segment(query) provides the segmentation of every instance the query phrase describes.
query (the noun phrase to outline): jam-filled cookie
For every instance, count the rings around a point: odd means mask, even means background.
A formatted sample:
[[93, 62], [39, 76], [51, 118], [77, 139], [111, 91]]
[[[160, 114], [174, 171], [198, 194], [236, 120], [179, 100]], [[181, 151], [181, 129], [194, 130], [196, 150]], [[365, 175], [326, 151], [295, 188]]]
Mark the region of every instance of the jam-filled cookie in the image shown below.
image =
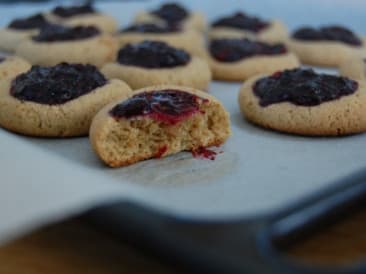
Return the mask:
[[333, 75], [319, 74], [310, 69], [294, 69], [277, 72], [269, 76], [257, 76], [245, 82], [241, 89], [239, 96], [239, 102], [241, 110], [248, 120], [263, 127], [294, 134], [318, 136], [330, 136], [354, 134], [366, 131], [366, 84], [363, 80], [357, 82], [348, 78]]
[[42, 29], [38, 35], [34, 36], [29, 40], [24, 41], [16, 48], [16, 55], [20, 56], [24, 58], [34, 65], [39, 65], [48, 66], [55, 65], [61, 62], [92, 64], [100, 67], [105, 63], [114, 59], [118, 48], [116, 40], [110, 34], [102, 34], [96, 27], [85, 27], [81, 26], [77, 27], [67, 27], [59, 25], [51, 25]]
[[126, 166], [145, 159], [158, 158], [183, 151], [194, 151], [204, 147], [222, 144], [231, 135], [229, 114], [218, 100], [204, 92], [190, 88], [166, 85], [168, 86], [155, 86], [139, 90], [122, 100], [109, 104], [98, 113], [93, 120], [90, 131], [90, 140], [95, 151], [106, 164], [112, 167]]
[[296, 56], [288, 51], [285, 45], [281, 44], [268, 44], [263, 42], [253, 41], [246, 38], [238, 38], [236, 39], [223, 39], [211, 40], [209, 46], [209, 55], [208, 59], [213, 74], [213, 78], [217, 80], [242, 81], [255, 75], [261, 73], [271, 73], [280, 70], [294, 68], [299, 66], [299, 62]]
[[131, 44], [141, 42], [146, 40], [159, 41], [165, 42], [175, 47], [184, 49], [190, 53], [195, 55], [202, 56], [205, 54], [204, 44], [204, 40], [202, 36], [197, 31], [193, 30], [183, 29], [179, 27], [170, 25], [161, 25], [149, 23], [139, 23], [127, 27], [121, 30], [117, 35], [120, 45], [123, 46], [127, 44]]
[[16, 19], [10, 22], [6, 28], [0, 29], [0, 50], [8, 52], [14, 52], [15, 48], [24, 40], [28, 39], [32, 36], [38, 34], [40, 29], [44, 27], [49, 24], [45, 17], [41, 14], [36, 14], [26, 18], [22, 18]]
[[351, 79], [366, 80], [366, 58], [361, 56], [352, 56], [354, 57], [348, 59], [341, 64], [339, 68], [339, 71], [341, 75], [351, 78]]
[[200, 13], [196, 12], [191, 12], [184, 7], [176, 3], [166, 3], [162, 5], [162, 6], [155, 10], [149, 11], [144, 11], [137, 14], [134, 21], [137, 23], [151, 23], [181, 26], [184, 28], [192, 29], [192, 28], [202, 32], [205, 28], [206, 25], [204, 16]]
[[265, 21], [257, 17], [251, 16], [241, 12], [239, 12], [232, 15], [218, 19], [212, 23], [209, 35], [210, 39], [237, 38], [249, 38], [262, 41], [269, 42], [281, 42], [286, 40], [288, 35], [287, 29], [281, 21], [275, 20], [269, 21]]
[[196, 56], [192, 56], [186, 51], [172, 47], [163, 42], [151, 41], [145, 41], [137, 44], [129, 44], [119, 50], [117, 58], [115, 62], [106, 64], [102, 69], [102, 73], [110, 79], [116, 78], [123, 80], [134, 89], [137, 89], [153, 85], [170, 84], [192, 87], [206, 91], [211, 80], [211, 71], [206, 61]]
[[19, 75], [11, 81], [0, 81], [0, 125], [8, 130], [25, 135], [49, 137], [67, 137], [88, 135], [90, 124], [93, 117], [99, 110], [107, 104], [116, 99], [122, 97], [131, 92], [131, 90], [122, 80], [106, 80], [102, 74], [92, 65], [72, 64], [63, 63], [53, 67], [44, 67], [34, 66], [29, 71]]
[[19, 57], [15, 56], [0, 56], [0, 81], [4, 80], [8, 80], [12, 79], [19, 74], [28, 71], [31, 67], [31, 65], [25, 60]]
[[312, 65], [336, 67], [338, 66], [355, 54], [361, 54], [366, 51], [364, 43], [361, 38], [348, 29], [340, 26], [326, 26], [317, 29], [309, 27], [304, 27], [297, 30], [293, 33], [291, 39], [289, 39], [288, 45], [293, 52], [297, 54], [301, 62]]
[[116, 20], [112, 17], [108, 15], [98, 12], [90, 3], [85, 5], [75, 6], [57, 6], [47, 15], [50, 20], [58, 24], [64, 24], [70, 26], [94, 26], [104, 32], [114, 33], [117, 29], [117, 24]]

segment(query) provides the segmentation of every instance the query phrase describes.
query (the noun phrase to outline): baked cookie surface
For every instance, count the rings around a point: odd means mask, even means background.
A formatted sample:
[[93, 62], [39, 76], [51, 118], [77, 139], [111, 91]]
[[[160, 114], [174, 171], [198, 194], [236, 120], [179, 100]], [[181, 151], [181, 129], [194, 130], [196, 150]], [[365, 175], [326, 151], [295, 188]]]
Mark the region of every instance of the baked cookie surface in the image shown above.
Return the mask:
[[96, 27], [66, 27], [58, 25], [54, 25], [43, 28], [40, 33], [29, 40], [23, 41], [16, 49], [16, 55], [24, 58], [34, 65], [51, 66], [63, 62], [88, 64], [92, 64], [100, 67], [105, 63], [114, 59], [117, 49], [117, 42], [113, 37], [107, 34], [102, 34]]
[[282, 42], [286, 40], [288, 36], [288, 31], [284, 24], [278, 20], [265, 21], [257, 17], [250, 16], [242, 12], [238, 12], [230, 16], [224, 17], [213, 22], [210, 29], [209, 34], [209, 39], [242, 38], [248, 38], [267, 42], [272, 43], [278, 42]]
[[90, 124], [93, 117], [100, 109], [108, 103], [131, 92], [130, 88], [123, 82], [119, 80], [115, 80], [107, 81], [101, 73], [93, 65], [69, 64], [63, 63], [53, 67], [41, 67], [35, 66], [27, 72], [20, 74], [14, 79], [10, 81], [0, 81], [0, 125], [8, 130], [25, 135], [47, 137], [69, 137], [87, 135], [89, 130]]
[[119, 50], [116, 62], [106, 64], [101, 71], [109, 79], [117, 78], [126, 81], [133, 89], [137, 89], [149, 86], [165, 84], [169, 84], [192, 87], [206, 91], [211, 80], [211, 73], [208, 64], [202, 59], [191, 55], [185, 51], [170, 46], [163, 42], [149, 41], [145, 41], [137, 44], [129, 44]]
[[47, 16], [49, 20], [58, 24], [63, 24], [69, 26], [94, 26], [104, 32], [112, 33], [117, 30], [117, 24], [116, 20], [112, 17], [108, 15], [99, 12], [90, 4], [84, 4], [86, 5], [72, 6], [58, 6], [53, 9]]
[[351, 78], [351, 79], [366, 80], [366, 60], [364, 57], [360, 56], [354, 56], [342, 62], [339, 68], [339, 71], [341, 75]]
[[149, 11], [145, 11], [138, 13], [135, 17], [134, 21], [137, 23], [153, 23], [157, 24], [178, 25], [182, 26], [185, 29], [195, 29], [201, 32], [205, 30], [206, 25], [204, 16], [200, 13], [196, 12], [192, 12], [188, 10], [184, 7], [176, 3], [166, 3], [162, 5], [162, 6], [155, 10]]
[[90, 132], [90, 140], [95, 151], [106, 164], [112, 167], [126, 166], [142, 160], [153, 158], [159, 158], [185, 150], [192, 151], [204, 147], [223, 144], [230, 135], [230, 124], [229, 115], [220, 102], [212, 96], [198, 90], [176, 86], [166, 85], [150, 87], [136, 91], [131, 95], [123, 99], [108, 105], [99, 112], [93, 120]]
[[6, 80], [11, 80], [17, 76], [19, 74], [28, 71], [31, 67], [31, 65], [25, 60], [19, 57], [15, 56], [2, 56], [4, 57], [0, 57], [0, 81]]
[[201, 57], [205, 55], [204, 40], [202, 36], [197, 31], [193, 30], [182, 29], [179, 27], [166, 25], [162, 25], [147, 23], [141, 23], [129, 26], [121, 30], [116, 36], [119, 42], [120, 46], [137, 43], [147, 40], [156, 41], [161, 41], [166, 43], [172, 46], [183, 49], [194, 55], [201, 56]]
[[366, 53], [366, 48], [364, 43], [361, 38], [348, 29], [340, 26], [326, 26], [318, 29], [307, 27], [301, 28], [294, 32], [288, 42], [289, 48], [299, 57], [300, 61], [306, 64], [312, 65], [332, 67], [338, 67], [353, 55], [364, 54]]
[[366, 109], [366, 83], [362, 81], [357, 82], [348, 78], [331, 75], [321, 74], [316, 74], [313, 70], [296, 69], [282, 71], [269, 76], [257, 76], [252, 78], [243, 84], [239, 94], [239, 102], [240, 108], [246, 119], [260, 126], [283, 132], [302, 135], [319, 136], [332, 136], [345, 135], [359, 133], [366, 131], [366, 118], [364, 114]]
[[0, 29], [0, 50], [8, 52], [14, 52], [15, 48], [24, 40], [29, 39], [30, 37], [39, 33], [40, 28], [42, 28], [49, 24], [46, 18], [41, 14], [36, 14], [29, 17], [16, 19], [10, 22], [6, 28]]
[[284, 44], [269, 44], [261, 42], [252, 41], [246, 38], [242, 39], [223, 39], [211, 40], [208, 51], [209, 51], [208, 60], [213, 74], [213, 78], [217, 80], [238, 81], [242, 81], [260, 73], [271, 73], [276, 71], [298, 67], [300, 65], [296, 56], [288, 51]]

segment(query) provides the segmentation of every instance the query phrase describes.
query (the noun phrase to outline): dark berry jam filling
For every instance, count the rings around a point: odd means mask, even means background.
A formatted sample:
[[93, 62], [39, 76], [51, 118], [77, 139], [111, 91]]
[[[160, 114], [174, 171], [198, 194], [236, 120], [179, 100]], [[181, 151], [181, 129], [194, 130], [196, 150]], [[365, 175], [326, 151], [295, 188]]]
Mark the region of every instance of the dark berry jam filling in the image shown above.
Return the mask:
[[90, 38], [99, 35], [100, 31], [96, 28], [92, 26], [85, 26], [67, 27], [59, 25], [50, 25], [41, 29], [40, 33], [32, 38], [34, 41], [41, 42], [67, 41], [76, 40], [80, 40]]
[[13, 29], [25, 30], [34, 29], [39, 29], [49, 25], [49, 23], [42, 14], [35, 14], [35, 15], [25, 18], [20, 19], [16, 19], [10, 22], [10, 25], [9, 23], [8, 28]]
[[7, 57], [1, 56], [0, 57], [0, 63], [4, 62], [6, 58]]
[[12, 81], [10, 92], [12, 96], [20, 100], [31, 101], [38, 103], [52, 105], [62, 104], [77, 98], [90, 92], [99, 87], [104, 86], [107, 82], [104, 76], [100, 73], [96, 67], [91, 65], [73, 64], [62, 63], [52, 67], [47, 67], [33, 66], [30, 71], [19, 75]]
[[173, 125], [178, 123], [199, 112], [200, 105], [208, 100], [187, 92], [178, 90], [158, 90], [160, 91], [146, 92], [138, 94], [115, 106], [109, 113], [116, 119], [126, 118], [127, 119], [140, 116], [148, 116], [157, 121]]
[[190, 60], [190, 55], [183, 50], [178, 49], [171, 47], [167, 44], [163, 42], [151, 41], [145, 41], [138, 44], [129, 44], [119, 50], [117, 59], [119, 63], [125, 65], [129, 65], [147, 68], [169, 68], [186, 65]]
[[150, 12], [153, 14], [157, 16], [165, 21], [169, 24], [176, 24], [182, 21], [188, 17], [189, 13], [184, 7], [175, 3], [167, 3], [163, 5], [159, 8], [160, 9]]
[[260, 106], [266, 106], [277, 103], [288, 102], [302, 106], [315, 106], [328, 101], [339, 99], [340, 97], [352, 94], [358, 89], [358, 83], [345, 77], [323, 74], [317, 74], [311, 69], [295, 69], [291, 70], [285, 70], [281, 72], [278, 72], [268, 77], [262, 78], [255, 82], [253, 89], [256, 96], [260, 98]]
[[77, 15], [89, 14], [96, 13], [96, 12], [92, 5], [90, 4], [85, 4], [87, 5], [75, 6], [71, 6], [67, 7], [59, 6], [55, 7], [52, 11], [52, 13], [60, 17], [66, 18], [71, 17]]
[[269, 22], [263, 21], [257, 17], [249, 16], [243, 13], [239, 12], [231, 16], [225, 17], [218, 20], [213, 23], [212, 26], [217, 27], [228, 27], [232, 28], [245, 30], [256, 33], [261, 31], [269, 26]]
[[261, 42], [252, 41], [248, 39], [219, 39], [211, 41], [209, 48], [211, 55], [217, 60], [221, 62], [233, 62], [257, 55], [277, 55], [286, 53], [287, 51], [286, 47], [282, 44], [274, 44], [272, 45]]
[[163, 26], [155, 24], [149, 23], [143, 23], [139, 24], [135, 24], [125, 28], [120, 31], [122, 33], [132, 32], [141, 33], [168, 33], [177, 32], [181, 30], [178, 26], [168, 25]]
[[307, 27], [301, 28], [293, 33], [293, 37], [300, 40], [317, 41], [322, 41], [326, 40], [331, 41], [337, 41], [345, 43], [350, 45], [357, 46], [361, 46], [362, 42], [352, 31], [346, 28], [339, 26], [328, 26], [326, 27], [322, 27], [318, 29]]

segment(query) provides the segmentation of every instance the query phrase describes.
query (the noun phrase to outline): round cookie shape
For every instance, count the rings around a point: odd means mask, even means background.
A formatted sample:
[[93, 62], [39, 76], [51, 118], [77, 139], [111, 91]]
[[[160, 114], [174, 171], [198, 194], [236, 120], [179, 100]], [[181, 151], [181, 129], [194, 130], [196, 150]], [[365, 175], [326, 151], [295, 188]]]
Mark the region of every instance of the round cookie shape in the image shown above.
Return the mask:
[[20, 42], [24, 40], [28, 39], [32, 36], [38, 34], [39, 30], [40, 29], [50, 24], [46, 18], [41, 14], [36, 14], [29, 17], [16, 19], [10, 22], [6, 28], [0, 30], [0, 51], [13, 52]]
[[56, 65], [63, 62], [74, 63], [91, 64], [99, 67], [115, 58], [118, 46], [117, 42], [111, 35], [101, 33], [94, 27], [68, 27], [56, 25], [52, 25], [42, 29], [39, 35], [35, 36], [31, 39], [23, 41], [16, 49], [16, 55], [28, 60], [32, 65], [51, 66]]
[[144, 11], [137, 14], [134, 21], [137, 23], [151, 23], [169, 25], [180, 26], [186, 29], [193, 29], [197, 30], [201, 32], [204, 31], [206, 25], [204, 16], [197, 12], [191, 12], [181, 5], [176, 3], [165, 3], [157, 9], [149, 11]]
[[52, 67], [46, 67], [34, 66], [27, 72], [19, 75], [12, 81], [11, 85], [10, 94], [19, 100], [24, 101], [30, 101], [42, 104], [54, 105], [63, 104], [71, 100], [73, 100], [90, 92], [106, 84], [107, 81], [103, 75], [99, 72], [95, 66], [90, 65], [72, 64], [62, 63]]
[[351, 78], [351, 79], [366, 80], [366, 58], [365, 58], [361, 56], [353, 56], [352, 58], [348, 59], [341, 64], [339, 68], [339, 71], [341, 75]]
[[17, 75], [27, 71], [31, 68], [31, 66], [28, 62], [21, 58], [16, 56], [2, 56], [4, 57], [0, 57], [0, 81], [7, 80], [5, 81], [11, 80], [17, 76]]
[[184, 50], [171, 47], [162, 42], [145, 41], [137, 44], [128, 44], [120, 49], [116, 62], [106, 64], [101, 71], [109, 79], [117, 78], [126, 81], [133, 89], [137, 89], [153, 85], [172, 84], [192, 87], [206, 91], [211, 80], [211, 71], [206, 61], [196, 56], [192, 56]]
[[287, 44], [291, 50], [299, 57], [300, 61], [306, 64], [330, 67], [337, 67], [339, 66], [354, 55], [361, 55], [366, 53], [366, 47], [362, 40], [349, 29], [339, 26], [325, 26], [318, 29], [307, 27], [300, 28], [293, 33]]
[[354, 81], [348, 78], [331, 75], [321, 74], [317, 74], [311, 70], [294, 69], [282, 71], [268, 76], [262, 75], [253, 77], [243, 84], [239, 94], [239, 103], [241, 111], [248, 120], [263, 127], [292, 134], [315, 136], [335, 136], [359, 133], [366, 131], [366, 120], [364, 113], [365, 110], [364, 105], [366, 98], [366, 83], [363, 81]]
[[117, 24], [116, 20], [112, 17], [108, 15], [99, 12], [90, 4], [84, 4], [86, 5], [72, 6], [59, 6], [55, 8], [47, 15], [50, 20], [55, 23], [70, 26], [94, 26], [104, 32], [110, 33], [114, 33], [117, 29]]
[[164, 42], [174, 47], [180, 48], [185, 50], [189, 52], [190, 54], [200, 56], [202, 57], [205, 56], [204, 41], [203, 37], [196, 31], [191, 29], [182, 29], [176, 26], [161, 25], [148, 23], [144, 23], [140, 24], [136, 24], [129, 26], [116, 35], [119, 42], [120, 46], [124, 46], [127, 44], [132, 44], [141, 42], [147, 40]]
[[246, 38], [241, 39], [219, 39], [210, 41], [208, 59], [213, 75], [214, 79], [218, 80], [235, 81], [242, 81], [260, 73], [271, 73], [276, 71], [298, 67], [300, 65], [297, 57], [293, 54], [288, 52], [286, 46], [282, 44], [270, 44], [262, 42], [250, 40]]
[[286, 27], [278, 20], [269, 21], [265, 21], [257, 17], [251, 16], [241, 12], [238, 12], [230, 16], [224, 17], [213, 22], [209, 34], [209, 38], [212, 39], [249, 38], [263, 41], [272, 43], [286, 41], [288, 34]]
[[183, 50], [178, 49], [174, 48], [163, 42], [151, 41], [145, 41], [138, 44], [131, 45], [127, 45], [119, 50], [117, 58], [118, 63], [125, 65], [129, 65], [141, 67], [146, 68], [169, 68], [179, 66], [183, 66], [187, 64], [190, 60], [190, 55]]
[[[33, 136], [48, 137], [70, 137], [87, 135], [90, 127], [91, 121], [95, 114], [103, 107], [110, 102], [133, 92], [123, 81], [117, 80], [106, 81], [102, 75], [96, 71], [96, 68], [89, 65], [71, 64], [61, 64], [56, 67], [46, 68], [34, 67], [29, 72], [19, 75], [13, 81], [0, 81], [0, 125], [4, 128], [17, 133]], [[79, 82], [87, 79], [90, 83]]]
[[128, 96], [108, 105], [99, 112], [93, 120], [90, 131], [90, 140], [95, 151], [102, 161], [112, 167], [126, 166], [147, 159], [164, 157], [182, 151], [195, 151], [201, 148], [224, 143], [231, 134], [229, 115], [220, 102], [211, 95], [191, 88], [166, 85], [162, 86], [154, 86], [139, 90]]

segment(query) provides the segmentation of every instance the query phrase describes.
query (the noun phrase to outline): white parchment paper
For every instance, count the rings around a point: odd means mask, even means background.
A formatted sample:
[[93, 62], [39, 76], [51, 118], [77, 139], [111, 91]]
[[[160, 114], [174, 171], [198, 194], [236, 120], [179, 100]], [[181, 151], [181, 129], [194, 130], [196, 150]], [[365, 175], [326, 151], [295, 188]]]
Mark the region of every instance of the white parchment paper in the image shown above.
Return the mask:
[[[189, 153], [182, 153], [164, 159], [146, 161], [126, 168], [110, 169], [101, 164], [92, 151], [87, 138], [56, 140], [28, 138], [13, 134], [0, 129], [0, 241], [46, 223], [74, 214], [99, 203], [116, 199], [130, 199], [179, 215], [202, 218], [223, 218], [261, 214], [284, 206], [332, 183], [334, 179], [366, 166], [366, 134], [340, 138], [312, 138], [293, 136], [268, 131], [248, 124], [241, 116], [237, 103], [237, 96], [240, 84], [214, 82], [208, 91], [221, 100], [231, 113], [233, 135], [221, 149], [225, 152], [219, 155], [215, 161], [193, 159]], [[352, 28], [360, 33], [364, 33], [366, 6], [365, 1], [317, 0], [295, 1], [291, 0], [225, 1], [193, 1], [185, 1], [188, 6], [205, 12], [210, 20], [238, 9], [242, 9], [266, 18], [281, 18], [292, 29], [304, 24], [316, 25], [330, 23], [340, 23]], [[107, 3], [97, 5], [100, 9], [117, 17], [121, 25], [126, 24], [137, 10], [156, 6], [160, 1], [131, 3]], [[14, 17], [26, 15], [51, 7], [51, 5], [18, 5], [0, 5], [0, 24], [5, 25]]]

